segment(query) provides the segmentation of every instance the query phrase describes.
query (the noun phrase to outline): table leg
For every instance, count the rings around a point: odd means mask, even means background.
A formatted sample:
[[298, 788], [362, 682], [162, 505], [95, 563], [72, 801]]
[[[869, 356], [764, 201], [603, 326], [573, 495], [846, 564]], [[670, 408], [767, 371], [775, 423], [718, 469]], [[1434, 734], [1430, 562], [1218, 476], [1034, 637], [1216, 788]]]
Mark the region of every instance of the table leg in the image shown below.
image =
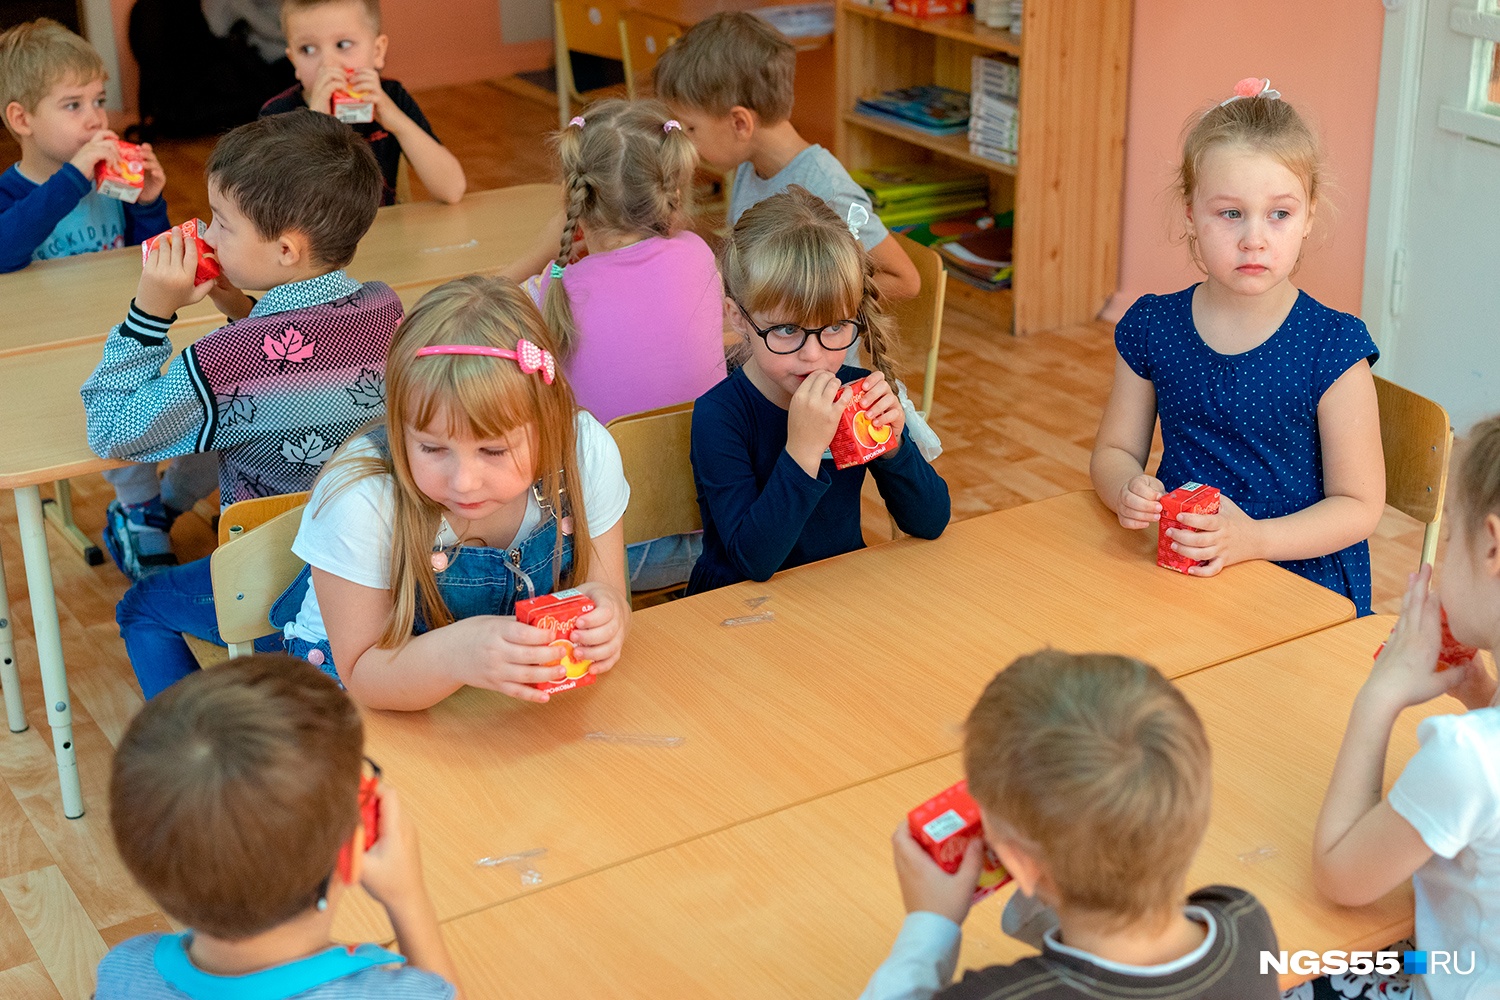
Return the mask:
[[52, 732], [65, 818], [80, 818], [84, 811], [72, 731], [72, 718], [55, 595], [52, 578], [39, 488], [35, 485], [16, 489], [15, 496], [39, 663], [49, 724]]
[[72, 510], [71, 484], [69, 480], [59, 480], [54, 483], [55, 499], [43, 500], [43, 511], [46, 517], [60, 533], [66, 541], [82, 555], [89, 566], [100, 565], [104, 562], [104, 553], [76, 524]]
[[0, 563], [0, 689], [3, 693], [9, 731], [16, 733], [25, 731], [28, 726], [23, 706], [11, 627], [11, 620], [3, 563]]

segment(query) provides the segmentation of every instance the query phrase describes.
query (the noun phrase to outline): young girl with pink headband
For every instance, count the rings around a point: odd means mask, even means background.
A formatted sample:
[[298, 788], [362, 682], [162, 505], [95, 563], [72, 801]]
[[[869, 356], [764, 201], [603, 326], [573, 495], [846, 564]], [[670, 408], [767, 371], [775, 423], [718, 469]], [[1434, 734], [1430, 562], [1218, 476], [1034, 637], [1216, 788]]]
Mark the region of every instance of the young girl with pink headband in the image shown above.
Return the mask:
[[386, 419], [335, 454], [315, 486], [292, 549], [309, 567], [278, 603], [271, 620], [284, 628], [288, 651], [336, 675], [356, 701], [373, 708], [415, 710], [429, 707], [465, 685], [489, 688], [522, 700], [544, 702], [549, 696], [530, 685], [564, 678], [553, 634], [515, 620], [515, 601], [572, 587], [584, 592], [595, 605], [568, 638], [596, 674], [610, 669], [619, 656], [630, 617], [621, 519], [630, 493], [613, 439], [592, 415], [579, 409], [554, 353], [553, 340], [535, 305], [519, 287], [505, 279], [468, 276], [425, 294], [396, 333], [386, 367]]

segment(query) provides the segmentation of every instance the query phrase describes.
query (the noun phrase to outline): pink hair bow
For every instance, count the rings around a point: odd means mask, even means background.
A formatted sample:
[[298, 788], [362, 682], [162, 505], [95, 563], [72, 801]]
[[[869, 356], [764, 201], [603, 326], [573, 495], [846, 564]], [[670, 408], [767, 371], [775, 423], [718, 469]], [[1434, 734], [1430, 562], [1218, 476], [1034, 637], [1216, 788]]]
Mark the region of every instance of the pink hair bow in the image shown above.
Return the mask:
[[1233, 96], [1220, 103], [1221, 107], [1240, 99], [1248, 98], [1261, 97], [1271, 100], [1279, 99], [1281, 95], [1277, 90], [1272, 89], [1269, 80], [1265, 78], [1245, 78], [1235, 84]]
[[481, 345], [434, 345], [418, 349], [416, 357], [447, 355], [473, 355], [493, 357], [515, 361], [523, 374], [530, 374], [540, 371], [546, 384], [553, 384], [556, 371], [556, 361], [552, 353], [522, 338], [517, 340], [516, 351]]

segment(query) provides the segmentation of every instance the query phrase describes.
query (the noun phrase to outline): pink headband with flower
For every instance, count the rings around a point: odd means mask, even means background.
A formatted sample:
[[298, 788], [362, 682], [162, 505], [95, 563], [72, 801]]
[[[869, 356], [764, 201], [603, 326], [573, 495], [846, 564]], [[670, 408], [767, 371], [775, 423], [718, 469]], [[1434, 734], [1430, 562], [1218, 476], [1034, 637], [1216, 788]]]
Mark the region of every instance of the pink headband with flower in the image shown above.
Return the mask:
[[472, 355], [485, 356], [515, 361], [522, 372], [528, 374], [541, 371], [545, 383], [549, 385], [555, 380], [556, 362], [552, 353], [522, 338], [518, 339], [515, 351], [481, 345], [435, 345], [419, 349], [416, 353], [417, 357], [449, 355]]

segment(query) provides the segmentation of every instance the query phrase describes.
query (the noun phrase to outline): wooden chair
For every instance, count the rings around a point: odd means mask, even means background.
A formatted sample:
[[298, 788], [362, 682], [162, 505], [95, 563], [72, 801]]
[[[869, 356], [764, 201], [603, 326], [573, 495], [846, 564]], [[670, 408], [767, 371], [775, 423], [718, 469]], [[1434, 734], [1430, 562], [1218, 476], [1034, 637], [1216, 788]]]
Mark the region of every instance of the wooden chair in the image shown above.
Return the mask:
[[650, 73], [663, 52], [681, 37], [684, 28], [677, 23], [642, 11], [626, 10], [620, 16], [618, 26], [627, 93], [631, 101], [638, 97], [638, 79]]
[[1379, 409], [1382, 446], [1385, 459], [1387, 504], [1425, 524], [1421, 556], [1421, 563], [1433, 563], [1436, 554], [1453, 441], [1450, 418], [1442, 405], [1376, 375], [1375, 382]]
[[184, 636], [202, 668], [254, 652], [254, 640], [275, 631], [269, 622], [270, 608], [300, 572], [303, 564], [291, 553], [291, 544], [296, 535], [309, 494], [301, 493], [242, 501], [225, 509], [220, 519], [220, 546], [212, 555], [210, 565], [216, 613], [221, 637], [228, 645], [227, 656], [224, 648], [189, 636]]
[[560, 129], [566, 128], [573, 114], [571, 107], [573, 103], [584, 104], [585, 98], [576, 88], [572, 73], [570, 52], [578, 52], [621, 61], [625, 58], [620, 25], [620, 10], [617, 4], [606, 0], [554, 0], [555, 75]]
[[413, 202], [413, 195], [411, 187], [411, 166], [406, 156], [402, 154], [399, 159], [397, 177], [395, 187], [395, 198], [397, 204], [407, 204]]
[[[617, 417], [606, 426], [620, 451], [626, 478], [631, 488], [630, 502], [622, 519], [626, 544], [630, 545], [656, 538], [701, 530], [702, 526], [689, 454], [693, 402]], [[680, 585], [632, 595], [632, 604], [682, 589]]]
[[930, 415], [934, 395], [946, 291], [947, 276], [938, 253], [900, 233], [893, 234], [898, 244], [911, 260], [920, 276], [921, 289], [915, 298], [893, 304], [889, 311], [896, 321], [898, 332], [903, 342], [927, 344], [922, 396], [912, 401], [924, 418]]

